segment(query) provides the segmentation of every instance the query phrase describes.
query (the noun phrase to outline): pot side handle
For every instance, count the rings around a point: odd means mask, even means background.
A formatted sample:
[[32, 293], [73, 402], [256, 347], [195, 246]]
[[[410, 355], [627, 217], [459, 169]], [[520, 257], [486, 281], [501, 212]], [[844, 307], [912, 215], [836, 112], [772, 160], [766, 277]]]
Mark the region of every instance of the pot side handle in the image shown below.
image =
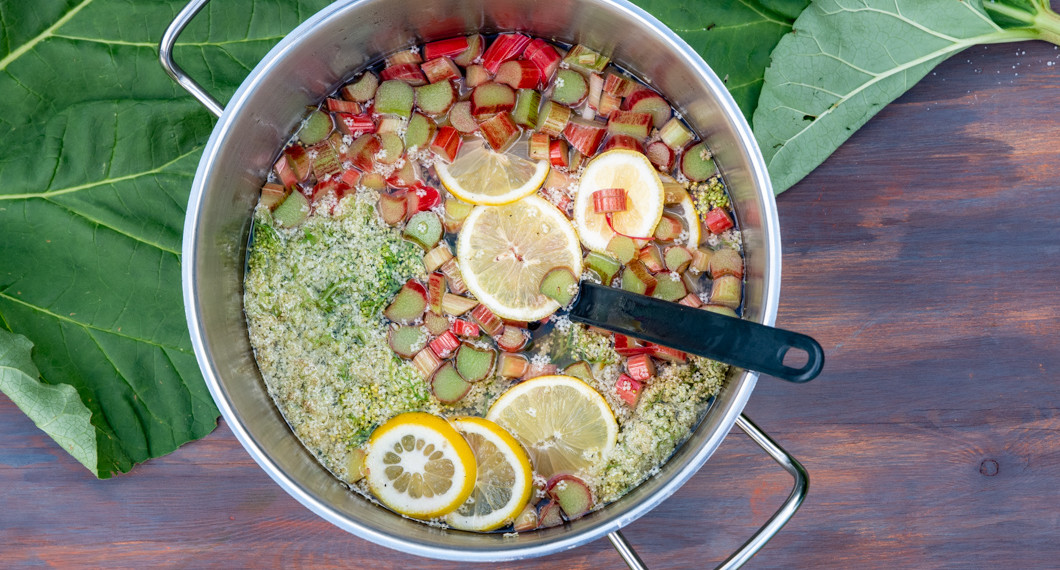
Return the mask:
[[[746, 416], [741, 414], [735, 422], [744, 432], [794, 478], [793, 489], [786, 500], [768, 521], [732, 555], [716, 568], [726, 570], [739, 568], [753, 557], [793, 516], [804, 500], [808, 489], [808, 474], [804, 467], [789, 453], [782, 448]], [[608, 538], [631, 570], [646, 570], [647, 567], [619, 530], [608, 534]]]
[[159, 49], [159, 55], [161, 64], [169, 76], [217, 117], [222, 115], [224, 108], [219, 102], [198, 83], [189, 76], [173, 59], [173, 49], [180, 34], [189, 23], [210, 0], [191, 0], [176, 16], [166, 30], [160, 42]]

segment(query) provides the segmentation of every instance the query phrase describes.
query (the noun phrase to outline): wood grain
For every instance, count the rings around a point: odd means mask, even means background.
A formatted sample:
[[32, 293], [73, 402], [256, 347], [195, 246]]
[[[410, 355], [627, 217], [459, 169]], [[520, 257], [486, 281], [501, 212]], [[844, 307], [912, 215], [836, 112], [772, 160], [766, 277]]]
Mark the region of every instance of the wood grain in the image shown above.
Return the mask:
[[[1060, 71], [1060, 52], [1045, 43], [975, 48], [950, 60], [897, 102], [887, 107], [812, 175], [778, 199], [784, 247], [784, 280], [779, 325], [815, 335], [827, 351], [825, 373], [806, 386], [761, 380], [746, 413], [805, 464], [811, 475], [810, 496], [790, 524], [751, 561], [749, 568], [1047, 568], [1060, 562], [1060, 122], [1056, 117]], [[391, 551], [338, 531], [287, 496], [256, 467], [224, 425], [208, 437], [111, 481], [98, 481], [48, 439], [6, 399], [0, 398], [0, 560], [2, 567], [281, 567], [450, 568], [466, 566], [422, 559]], [[701, 471], [675, 495], [624, 531], [649, 565], [660, 568], [698, 568], [722, 559], [764, 522], [788, 492], [789, 478], [744, 435], [734, 432]], [[604, 540], [558, 556], [502, 566], [513, 568], [619, 568], [623, 563]]]

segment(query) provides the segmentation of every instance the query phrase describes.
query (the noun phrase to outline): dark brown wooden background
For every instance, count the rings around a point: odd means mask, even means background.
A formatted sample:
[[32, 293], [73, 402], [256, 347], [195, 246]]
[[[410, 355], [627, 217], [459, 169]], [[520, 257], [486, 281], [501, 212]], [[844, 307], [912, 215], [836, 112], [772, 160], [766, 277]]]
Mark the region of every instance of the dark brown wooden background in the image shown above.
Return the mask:
[[[953, 58], [871, 121], [817, 171], [778, 199], [784, 247], [784, 276], [779, 325], [814, 335], [827, 350], [826, 371], [809, 385], [792, 385], [762, 378], [745, 412], [806, 465], [811, 479], [809, 498], [789, 525], [750, 562], [749, 568], [1056, 567], [1060, 562], [1060, 115], [1060, 51], [1044, 42], [974, 48]], [[391, 551], [338, 531], [287, 496], [251, 461], [223, 423], [212, 435], [110, 481], [98, 481], [30, 423], [5, 397], [0, 399], [0, 566], [121, 567], [458, 567]], [[697, 568], [725, 557], [768, 517], [786, 494], [791, 480], [743, 434], [734, 431], [704, 468], [674, 496], [624, 531], [649, 565], [662, 568]], [[604, 539], [559, 555], [507, 567], [618, 568], [623, 564]]]

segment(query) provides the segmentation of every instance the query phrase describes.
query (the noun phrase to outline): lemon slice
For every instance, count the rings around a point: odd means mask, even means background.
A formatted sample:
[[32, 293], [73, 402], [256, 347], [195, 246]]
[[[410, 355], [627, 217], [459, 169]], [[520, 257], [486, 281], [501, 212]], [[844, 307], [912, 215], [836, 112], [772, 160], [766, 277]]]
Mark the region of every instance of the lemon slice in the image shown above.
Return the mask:
[[581, 380], [570, 376], [553, 375], [534, 378], [515, 385], [500, 396], [487, 412], [487, 417], [509, 431], [528, 450], [538, 475], [548, 478], [558, 473], [577, 474], [589, 471], [592, 466], [601, 464], [603, 458], [616, 446], [618, 429], [614, 415], [604, 398], [590, 386]]
[[690, 196], [684, 196], [680, 202], [676, 206], [676, 207], [684, 221], [689, 235], [686, 245], [691, 248], [697, 248], [701, 240], [701, 227], [699, 215]]
[[436, 164], [436, 171], [440, 180], [447, 190], [459, 199], [478, 205], [502, 205], [514, 202], [535, 192], [544, 182], [550, 170], [548, 160], [532, 161], [512, 153], [499, 153], [482, 144], [468, 143], [451, 165], [440, 162]]
[[592, 196], [595, 191], [607, 188], [622, 188], [626, 190], [628, 202], [628, 210], [612, 214], [612, 222], [616, 230], [630, 237], [652, 237], [662, 215], [664, 203], [664, 190], [656, 170], [646, 156], [638, 152], [625, 149], [615, 149], [601, 154], [591, 160], [583, 171], [574, 203], [574, 222], [583, 245], [590, 250], [605, 253], [607, 245], [615, 234], [608, 225], [605, 215], [595, 213]]
[[376, 429], [370, 437], [364, 463], [368, 488], [378, 500], [396, 512], [410, 517], [428, 519], [442, 516], [463, 504], [473, 491], [477, 474], [475, 458], [470, 447], [460, 434], [444, 419], [422, 412], [410, 412], [401, 414], [389, 420]]
[[472, 531], [490, 531], [506, 525], [513, 521], [530, 499], [533, 487], [532, 470], [529, 458], [519, 442], [497, 424], [480, 417], [466, 417], [451, 420], [452, 425], [463, 435], [473, 451], [477, 464], [477, 478], [473, 492], [466, 502], [446, 516], [446, 522], [454, 528]]
[[464, 223], [457, 241], [457, 255], [459, 268], [469, 290], [494, 313], [503, 318], [522, 321], [536, 321], [550, 315], [560, 307], [558, 302], [540, 293], [540, 282], [547, 272], [556, 267], [568, 267], [576, 277], [582, 273], [582, 258], [578, 237], [566, 216], [550, 203], [539, 196], [531, 195], [511, 204], [500, 206], [476, 206]]

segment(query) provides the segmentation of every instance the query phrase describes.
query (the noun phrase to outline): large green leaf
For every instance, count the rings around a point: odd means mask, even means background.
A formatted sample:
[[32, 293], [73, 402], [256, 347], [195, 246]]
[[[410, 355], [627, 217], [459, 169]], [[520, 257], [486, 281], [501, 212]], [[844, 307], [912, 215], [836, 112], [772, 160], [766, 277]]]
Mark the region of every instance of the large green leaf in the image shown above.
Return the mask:
[[718, 2], [706, 0], [692, 1], [670, 0], [632, 0], [671, 28], [696, 50], [724, 82], [737, 103], [749, 121], [759, 98], [765, 70], [769, 62], [770, 53], [782, 36], [790, 32], [795, 19], [810, 0], [745, 0]]
[[981, 0], [815, 0], [796, 20], [793, 31], [776, 45], [753, 121], [754, 132], [768, 165], [775, 192], [782, 192], [809, 173], [879, 110], [910, 88], [940, 62], [972, 45], [1042, 38], [1057, 42], [1055, 14], [1049, 10], [1047, 0], [1006, 0], [988, 3], [986, 11]]
[[[199, 374], [183, 315], [179, 273], [182, 224], [191, 178], [214, 119], [166, 77], [157, 62], [157, 41], [184, 1], [130, 0], [0, 0], [0, 237], [0, 326], [25, 336], [35, 345], [34, 358], [42, 382], [58, 389], [36, 391], [31, 399], [20, 397], [28, 380], [20, 376], [22, 388], [2, 387], [27, 412], [65, 409], [74, 389], [91, 415], [92, 430], [79, 430], [62, 443], [96, 451], [75, 454], [102, 478], [209, 433], [216, 424], [217, 412]], [[329, 2], [323, 0], [227, 0], [212, 3], [187, 31], [175, 53], [179, 62], [222, 99], [230, 95], [259, 58], [285, 33]], [[22, 369], [24, 375], [36, 381], [35, 371]]]

